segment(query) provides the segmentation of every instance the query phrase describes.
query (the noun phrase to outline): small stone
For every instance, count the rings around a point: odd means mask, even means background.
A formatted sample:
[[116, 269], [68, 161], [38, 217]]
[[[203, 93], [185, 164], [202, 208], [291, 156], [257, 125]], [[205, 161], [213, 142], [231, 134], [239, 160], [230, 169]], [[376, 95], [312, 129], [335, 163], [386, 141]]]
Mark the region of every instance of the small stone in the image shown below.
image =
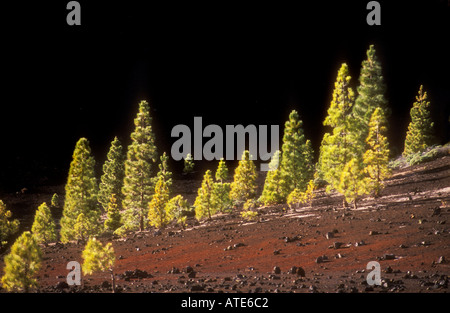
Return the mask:
[[380, 233], [376, 231], [373, 231], [373, 230], [369, 232], [370, 237], [371, 236], [375, 235], [379, 235]]
[[281, 269], [277, 266], [274, 266], [273, 271], [272, 270], [273, 274], [277, 274], [277, 275], [281, 273]]
[[446, 263], [446, 261], [444, 256], [440, 256], [438, 259], [437, 264], [442, 264]]
[[191, 270], [188, 274], [188, 278], [195, 278], [196, 276], [196, 272], [192, 270], [192, 272]]
[[57, 283], [55, 287], [56, 288], [60, 290], [69, 288], [69, 284], [68, 286], [67, 282], [63, 281], [61, 281]]
[[305, 277], [306, 274], [305, 271], [302, 267], [298, 267], [297, 270], [297, 275], [301, 277]]
[[280, 254], [280, 250], [274, 250], [273, 253], [275, 255], [279, 255]]
[[344, 244], [341, 242], [334, 242], [333, 245], [334, 249], [338, 249]]
[[332, 232], [327, 232], [325, 235], [326, 239], [329, 239], [334, 238], [334, 233]]
[[385, 254], [384, 257], [385, 260], [393, 260], [395, 259], [395, 255], [393, 254]]

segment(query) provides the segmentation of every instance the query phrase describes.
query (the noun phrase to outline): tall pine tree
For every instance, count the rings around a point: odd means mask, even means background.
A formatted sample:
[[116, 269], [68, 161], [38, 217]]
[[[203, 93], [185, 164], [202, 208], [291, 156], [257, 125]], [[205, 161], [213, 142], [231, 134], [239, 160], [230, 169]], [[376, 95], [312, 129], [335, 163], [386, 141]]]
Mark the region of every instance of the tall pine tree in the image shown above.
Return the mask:
[[212, 199], [212, 195], [214, 186], [214, 182], [212, 176], [211, 171], [207, 170], [204, 175], [203, 180], [201, 186], [198, 190], [198, 194], [195, 200], [194, 205], [195, 211], [195, 215], [198, 220], [205, 218], [211, 219], [211, 217], [215, 212], [213, 210]]
[[356, 136], [355, 148], [362, 155], [366, 149], [366, 139], [368, 135], [370, 119], [376, 108], [381, 108], [385, 112], [386, 118], [390, 115], [385, 96], [384, 96], [386, 88], [383, 77], [381, 64], [377, 57], [374, 45], [370, 45], [370, 46], [366, 53], [367, 59], [362, 62], [362, 66], [359, 78], [360, 85], [357, 88], [357, 95], [353, 109], [353, 116], [355, 119], [355, 125], [354, 129]]
[[135, 129], [131, 135], [132, 143], [128, 148], [127, 157], [125, 164], [125, 171], [124, 184], [122, 190], [124, 198], [123, 201], [123, 208], [125, 209], [124, 220], [124, 225], [127, 230], [143, 230], [147, 224], [148, 205], [154, 192], [154, 185], [152, 177], [153, 172], [152, 168], [157, 158], [157, 150], [155, 144], [155, 137], [151, 126], [152, 121], [149, 104], [145, 101], [141, 101], [139, 105], [139, 111], [134, 121]]
[[297, 111], [293, 110], [289, 116], [289, 120], [285, 123], [280, 166], [280, 173], [282, 180], [280, 183], [282, 189], [281, 191], [280, 198], [284, 201], [291, 191], [292, 192], [296, 187], [300, 190], [306, 190], [307, 185], [313, 174], [313, 153], [310, 141], [305, 139], [302, 127], [302, 122], [299, 118]]
[[423, 89], [423, 85], [421, 85], [412, 108], [410, 111], [411, 121], [408, 127], [404, 147], [403, 155], [406, 157], [412, 154], [423, 151], [432, 144], [433, 138], [433, 131], [434, 123], [431, 121], [429, 109], [430, 105], [427, 94]]
[[63, 211], [63, 215], [61, 219], [61, 241], [64, 243], [76, 239], [74, 227], [78, 217], [82, 212], [88, 224], [93, 235], [98, 231], [97, 227], [100, 216], [100, 211], [97, 200], [98, 188], [94, 171], [95, 161], [91, 153], [88, 140], [82, 137], [77, 143], [73, 155], [73, 159], [70, 166], [67, 182], [65, 188], [65, 199]]
[[373, 191], [375, 196], [378, 197], [384, 185], [383, 181], [390, 176], [390, 171], [388, 166], [389, 160], [389, 144], [386, 136], [387, 128], [387, 123], [383, 109], [378, 106], [373, 113], [369, 123], [369, 133], [366, 141], [368, 148], [364, 154], [363, 160], [365, 167], [365, 172], [368, 176], [367, 178], [368, 192]]
[[55, 230], [56, 226], [51, 213], [50, 209], [44, 201], [38, 208], [35, 215], [31, 230], [35, 237], [38, 242], [48, 244], [46, 243], [57, 241], [57, 235]]
[[123, 225], [122, 221], [122, 217], [120, 211], [118, 202], [115, 194], [112, 194], [108, 205], [107, 212], [107, 217], [105, 221], [104, 222], [104, 227], [105, 231], [112, 232], [116, 231], [116, 229], [117, 229]]
[[170, 187], [172, 183], [171, 177], [172, 173], [168, 169], [168, 158], [165, 152], [161, 157], [161, 162], [159, 165], [160, 171], [158, 172], [156, 185], [155, 187], [155, 191], [149, 204], [148, 220], [150, 225], [159, 228], [164, 228], [173, 218], [169, 211], [166, 210], [166, 204], [168, 203], [170, 194]]
[[254, 199], [256, 197], [257, 187], [256, 181], [257, 177], [256, 167], [254, 163], [250, 158], [250, 154], [248, 150], [244, 150], [241, 159], [239, 162], [238, 166], [235, 170], [234, 179], [231, 185], [230, 197], [233, 202], [238, 205], [242, 204], [248, 200]]
[[259, 199], [264, 205], [268, 205], [281, 203], [285, 200], [283, 188], [281, 184], [282, 179], [281, 175], [281, 171], [279, 167], [280, 160], [281, 156], [281, 151], [277, 150], [272, 157], [269, 166], [269, 170], [266, 175], [263, 191]]
[[99, 185], [99, 189], [98, 200], [102, 206], [102, 207], [106, 212], [112, 195], [114, 194], [118, 205], [120, 210], [122, 202], [122, 190], [124, 175], [124, 163], [125, 159], [122, 146], [118, 138], [116, 136], [111, 143], [111, 145], [107, 155], [107, 159], [103, 166], [103, 174]]
[[[345, 187], [341, 183], [341, 174], [346, 164], [353, 158], [354, 154], [353, 145], [355, 145], [354, 138], [354, 134], [352, 130], [354, 124], [354, 120], [351, 113], [354, 102], [354, 93], [350, 85], [351, 78], [348, 71], [348, 66], [344, 63], [339, 70], [336, 81], [331, 104], [328, 110], [328, 114], [324, 122], [324, 126], [330, 126], [332, 129], [331, 133], [325, 133], [320, 149], [319, 168], [324, 180], [329, 184], [327, 188], [337, 189], [341, 184], [341, 189]], [[344, 198], [344, 207], [348, 205]]]
[[228, 169], [226, 165], [225, 161], [222, 157], [217, 168], [215, 175], [216, 181], [213, 186], [212, 197], [211, 201], [215, 211], [217, 210], [221, 212], [224, 212], [231, 207], [231, 200], [229, 195], [231, 190], [231, 184], [223, 181], [228, 180]]

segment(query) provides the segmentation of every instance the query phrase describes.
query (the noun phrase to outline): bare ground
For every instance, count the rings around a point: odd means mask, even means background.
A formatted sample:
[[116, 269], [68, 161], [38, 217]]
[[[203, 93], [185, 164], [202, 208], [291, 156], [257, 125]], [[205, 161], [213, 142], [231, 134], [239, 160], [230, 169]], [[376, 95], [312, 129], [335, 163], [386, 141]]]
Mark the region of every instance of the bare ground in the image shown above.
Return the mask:
[[[294, 211], [283, 205], [259, 208], [259, 222], [243, 222], [238, 213], [214, 216], [211, 221], [198, 223], [191, 218], [187, 229], [183, 230], [178, 226], [172, 226], [159, 233], [152, 230], [133, 234], [125, 239], [100, 238], [104, 241], [112, 241], [117, 258], [114, 270], [118, 292], [298, 292], [447, 292], [450, 269], [450, 156], [445, 156], [431, 162], [395, 171], [379, 199], [368, 197], [361, 199], [358, 210], [341, 208], [342, 198], [336, 194], [328, 195], [320, 189], [311, 206], [298, 208]], [[44, 259], [39, 276], [39, 292], [111, 292], [109, 272], [83, 276], [81, 286], [65, 287], [66, 275], [70, 272], [66, 268], [68, 261], [82, 262], [81, 253], [84, 245], [56, 243], [43, 248]], [[54, 191], [62, 194], [62, 186], [42, 188], [23, 195], [2, 195], [2, 199], [15, 214], [19, 213], [23, 227], [29, 227], [34, 210], [42, 201], [49, 201]], [[366, 284], [367, 264], [372, 260], [381, 264], [382, 285], [371, 287]], [[192, 200], [201, 182], [182, 180], [175, 183], [176, 194], [180, 192]], [[0, 273], [4, 272], [3, 256], [9, 251], [2, 251], [0, 263]], [[293, 267], [302, 268], [300, 276]], [[276, 266], [280, 271], [273, 271]]]

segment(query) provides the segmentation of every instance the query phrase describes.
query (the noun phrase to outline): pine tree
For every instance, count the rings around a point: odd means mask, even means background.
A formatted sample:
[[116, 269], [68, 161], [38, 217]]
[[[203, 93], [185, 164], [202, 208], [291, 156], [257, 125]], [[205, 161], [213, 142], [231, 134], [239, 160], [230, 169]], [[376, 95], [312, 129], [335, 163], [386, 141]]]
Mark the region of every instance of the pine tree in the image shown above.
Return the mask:
[[378, 107], [372, 115], [369, 125], [369, 133], [366, 142], [368, 146], [368, 150], [364, 154], [365, 173], [368, 175], [367, 180], [369, 191], [373, 191], [376, 197], [380, 196], [380, 192], [384, 185], [383, 181], [390, 176], [390, 171], [388, 166], [389, 160], [389, 146], [386, 135], [387, 130], [386, 126], [387, 122], [382, 108]]
[[376, 55], [374, 45], [370, 45], [370, 46], [366, 53], [367, 59], [363, 61], [359, 79], [360, 84], [357, 88], [357, 97], [353, 109], [353, 116], [355, 119], [355, 130], [356, 134], [355, 139], [356, 139], [355, 146], [361, 155], [363, 154], [367, 147], [365, 141], [368, 135], [370, 118], [376, 108], [382, 108], [387, 118], [390, 115], [386, 99], [384, 95], [386, 89], [382, 72], [382, 66]]
[[232, 181], [231, 185], [230, 198], [235, 204], [241, 204], [248, 200], [256, 198], [257, 186], [256, 182], [257, 176], [256, 167], [254, 163], [250, 158], [250, 154], [248, 150], [245, 150], [242, 155], [241, 159], [239, 162], [238, 166], [235, 170], [233, 183]]
[[228, 169], [225, 162], [222, 157], [217, 168], [215, 175], [216, 181], [213, 186], [212, 197], [211, 201], [212, 201], [213, 210], [216, 211], [225, 212], [231, 205], [230, 193], [231, 189], [231, 184], [223, 181], [228, 180]]
[[198, 194], [196, 198], [194, 203], [195, 211], [195, 215], [198, 220], [208, 217], [209, 220], [214, 213], [212, 203], [212, 194], [214, 186], [214, 180], [213, 182], [211, 171], [207, 170], [204, 175], [203, 180], [201, 186], [198, 190]]
[[15, 219], [11, 221], [12, 214], [10, 210], [9, 209], [8, 211], [6, 206], [2, 200], [0, 200], [0, 248], [7, 244], [7, 239], [12, 235], [16, 233], [19, 229], [19, 220]]
[[166, 205], [169, 200], [169, 189], [167, 183], [162, 176], [159, 176], [158, 180], [156, 184], [155, 191], [150, 202], [149, 206], [148, 219], [150, 226], [153, 226], [157, 228], [164, 228], [174, 217], [166, 211]]
[[285, 124], [282, 148], [282, 154], [280, 168], [282, 180], [280, 184], [282, 191], [280, 196], [284, 201], [290, 192], [296, 188], [302, 190], [306, 189], [308, 181], [312, 178], [313, 172], [313, 153], [311, 143], [307, 140], [305, 138], [302, 127], [302, 122], [299, 118], [298, 112], [294, 110], [289, 114], [289, 119]]
[[186, 222], [187, 215], [186, 217], [186, 213], [189, 209], [189, 205], [187, 201], [181, 195], [177, 195], [171, 199], [167, 203], [165, 207], [165, 211], [177, 221], [177, 223], [181, 225], [184, 230]]
[[107, 215], [106, 219], [104, 223], [104, 228], [106, 231], [113, 232], [124, 224], [122, 222], [122, 217], [120, 211], [118, 203], [118, 201], [114, 192], [111, 196], [108, 206], [107, 211]]
[[115, 284], [114, 273], [113, 269], [115, 262], [115, 255], [114, 250], [111, 243], [107, 243], [104, 247], [100, 241], [98, 241], [94, 238], [90, 238], [85, 247], [82, 253], [83, 261], [82, 270], [85, 275], [91, 275], [95, 272], [102, 272], [109, 271], [111, 275], [112, 285], [112, 292], [115, 293]]
[[152, 178], [152, 165], [156, 162], [157, 154], [157, 150], [155, 144], [155, 138], [153, 133], [151, 124], [152, 120], [148, 103], [142, 100], [139, 105], [139, 111], [134, 121], [135, 129], [131, 135], [132, 143], [128, 148], [127, 157], [125, 164], [125, 171], [124, 184], [122, 190], [124, 198], [123, 203], [123, 208], [125, 209], [124, 220], [124, 227], [129, 230], [143, 230], [147, 224], [148, 205], [154, 192], [154, 181]]
[[67, 182], [65, 188], [65, 201], [63, 211], [63, 215], [61, 219], [61, 241], [64, 243], [77, 238], [75, 238], [74, 226], [79, 215], [82, 213], [91, 227], [89, 228], [93, 235], [98, 231], [97, 227], [100, 216], [100, 211], [97, 200], [98, 188], [95, 176], [94, 169], [95, 162], [92, 156], [87, 138], [81, 138], [77, 143], [73, 155], [73, 159], [70, 166]]
[[10, 291], [18, 291], [29, 292], [30, 288], [36, 287], [38, 283], [35, 277], [40, 268], [42, 259], [42, 254], [37, 241], [30, 231], [25, 231], [14, 243], [11, 248], [11, 252], [4, 259], [5, 263], [4, 272], [5, 273], [1, 280], [3, 287]]
[[317, 186], [315, 185], [314, 180], [310, 180], [307, 187], [306, 191], [300, 191], [300, 190], [296, 188], [288, 195], [287, 199], [287, 203], [290, 207], [295, 209], [300, 203], [305, 204], [309, 204], [309, 206], [312, 206], [312, 201], [315, 197], [315, 193], [314, 192]]
[[429, 108], [430, 104], [427, 94], [423, 89], [423, 86], [421, 85], [412, 108], [411, 107], [410, 113], [411, 119], [406, 136], [403, 155], [406, 157], [412, 154], [423, 151], [432, 144], [433, 138], [433, 131], [434, 123], [431, 121]]
[[31, 230], [36, 239], [38, 243], [46, 243], [53, 242], [57, 240], [57, 235], [55, 230], [56, 226], [54, 221], [50, 209], [44, 201], [38, 208], [35, 215]]
[[[355, 136], [352, 130], [354, 123], [351, 112], [354, 100], [354, 93], [351, 87], [349, 86], [351, 78], [348, 74], [348, 66], [344, 63], [339, 70], [335, 84], [332, 101], [328, 110], [328, 114], [324, 122], [324, 126], [330, 126], [332, 129], [331, 133], [325, 133], [320, 149], [319, 170], [325, 181], [329, 184], [328, 188], [338, 189], [341, 179], [341, 174], [345, 166], [354, 155], [353, 145], [355, 144], [354, 140]], [[344, 199], [344, 208], [347, 204]]]
[[84, 243], [90, 236], [93, 232], [91, 230], [92, 226], [89, 222], [84, 213], [80, 213], [78, 216], [74, 225], [74, 237], [73, 239], [77, 240], [77, 244], [78, 242], [82, 242]]
[[222, 183], [228, 179], [228, 169], [225, 162], [224, 158], [221, 158], [219, 162], [219, 164], [215, 174], [216, 181]]
[[189, 152], [184, 160], [184, 164], [183, 173], [185, 174], [189, 174], [193, 172], [195, 164], [194, 164], [192, 155]]
[[171, 180], [172, 173], [168, 169], [168, 157], [165, 152], [164, 152], [160, 159], [161, 163], [159, 165], [159, 171], [157, 175], [157, 182], [155, 188], [155, 190], [149, 205], [148, 220], [150, 225], [159, 228], [164, 228], [174, 217], [165, 210], [166, 205], [169, 200], [170, 191], [170, 187], [172, 183], [172, 178]]
[[103, 174], [101, 177], [99, 187], [98, 200], [104, 211], [107, 211], [112, 194], [114, 194], [120, 210], [123, 198], [122, 193], [124, 174], [124, 155], [122, 146], [118, 138], [116, 136], [111, 143], [107, 156], [107, 159], [103, 166]]
[[278, 149], [272, 157], [269, 166], [269, 170], [267, 173], [264, 185], [263, 191], [259, 200], [265, 205], [269, 205], [281, 203], [285, 200], [283, 193], [284, 191], [281, 185], [282, 178], [281, 171], [279, 167], [281, 153]]
[[353, 202], [354, 209], [357, 209], [357, 203], [358, 197], [362, 195], [367, 193], [367, 180], [365, 179], [363, 163], [362, 161], [356, 158], [352, 158], [344, 167], [341, 173], [341, 177], [339, 185], [337, 187], [338, 192], [344, 195], [346, 202]]

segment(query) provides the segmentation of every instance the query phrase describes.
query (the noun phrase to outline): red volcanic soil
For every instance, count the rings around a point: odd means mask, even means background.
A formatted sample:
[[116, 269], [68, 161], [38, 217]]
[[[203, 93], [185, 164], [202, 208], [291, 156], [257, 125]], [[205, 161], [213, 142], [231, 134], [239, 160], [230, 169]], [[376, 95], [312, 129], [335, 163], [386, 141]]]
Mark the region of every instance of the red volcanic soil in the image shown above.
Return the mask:
[[[211, 221], [198, 222], [190, 219], [186, 230], [174, 225], [160, 232], [152, 230], [130, 234], [126, 239], [99, 238], [104, 242], [112, 242], [117, 258], [114, 270], [118, 292], [358, 292], [448, 292], [450, 268], [450, 155], [433, 161], [395, 171], [379, 198], [366, 197], [360, 201], [358, 209], [345, 209], [341, 207], [342, 197], [336, 194], [325, 194], [325, 190], [319, 190], [311, 206], [291, 210], [285, 205], [259, 208], [259, 222], [243, 222], [238, 213], [214, 216]], [[82, 262], [81, 253], [84, 245], [70, 244], [53, 244], [43, 248], [43, 262], [39, 277], [39, 292], [111, 292], [110, 273], [100, 273], [89, 276], [82, 276], [82, 285], [68, 287], [64, 283], [69, 272], [66, 268], [68, 261]], [[369, 271], [366, 267], [369, 261], [377, 261], [381, 266], [382, 286], [368, 286], [366, 280]], [[201, 181], [176, 181], [176, 191], [192, 199]], [[21, 201], [33, 201], [36, 208], [42, 198], [50, 198], [55, 189], [49, 188], [38, 194], [21, 195]], [[7, 207], [14, 210], [14, 203], [20, 206], [19, 200], [13, 197]], [[0, 261], [0, 273], [3, 273], [3, 261], [4, 251]]]

